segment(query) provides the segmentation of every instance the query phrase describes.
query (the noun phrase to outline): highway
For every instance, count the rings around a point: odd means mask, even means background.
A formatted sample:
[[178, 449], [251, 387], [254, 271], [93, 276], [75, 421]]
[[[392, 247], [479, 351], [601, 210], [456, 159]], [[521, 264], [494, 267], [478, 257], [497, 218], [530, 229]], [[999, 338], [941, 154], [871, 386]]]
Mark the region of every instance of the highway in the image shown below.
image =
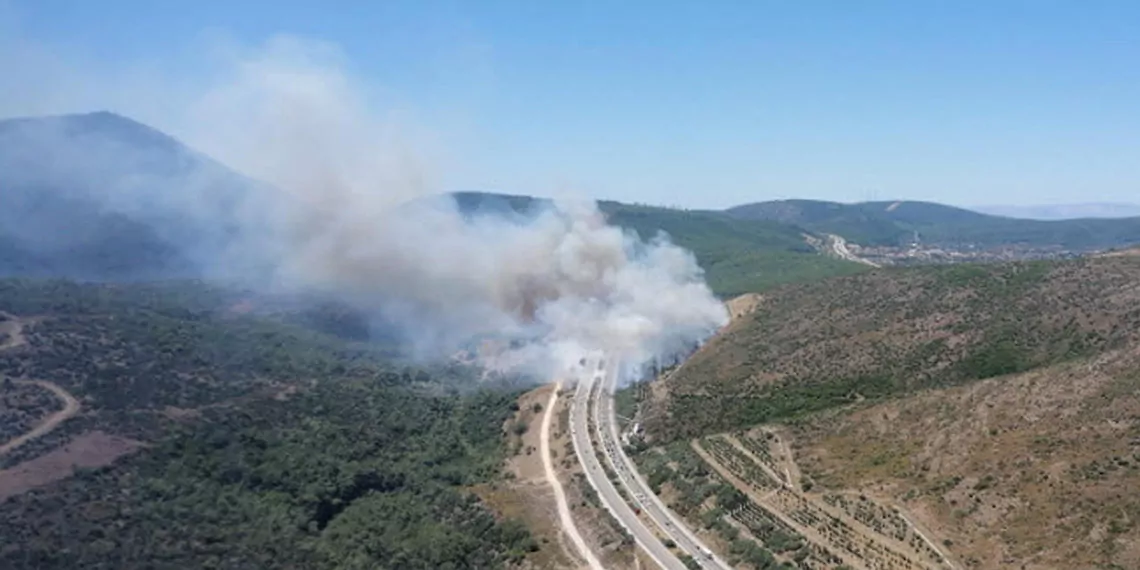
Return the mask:
[[714, 555], [663, 502], [652, 491], [622, 447], [616, 416], [613, 406], [613, 394], [617, 385], [621, 362], [616, 358], [608, 358], [600, 389], [595, 391], [595, 424], [599, 428], [606, 455], [617, 473], [622, 484], [627, 490], [627, 495], [633, 497], [644, 513], [684, 551], [694, 558], [704, 568], [715, 570], [730, 570], [732, 567]]
[[582, 372], [571, 407], [571, 435], [575, 452], [589, 482], [596, 491], [601, 502], [614, 517], [632, 536], [635, 542], [664, 570], [686, 570], [685, 566], [634, 513], [633, 508], [622, 499], [616, 488], [606, 475], [596, 455], [589, 435], [588, 416], [588, 400], [595, 376], [592, 362], [588, 362], [588, 368]]
[[666, 547], [637, 515], [629, 503], [623, 499], [605, 473], [597, 457], [588, 433], [589, 423], [590, 397], [594, 398], [593, 413], [598, 439], [602, 444], [602, 451], [629, 497], [678, 548], [691, 556], [704, 568], [714, 570], [730, 570], [730, 566], [711, 554], [707, 548], [652, 492], [620, 445], [612, 396], [620, 369], [620, 363], [616, 358], [603, 357], [588, 360], [574, 397], [571, 415], [571, 430], [575, 451], [600, 499], [609, 511], [633, 536], [635, 541], [665, 570], [685, 570], [685, 564]]

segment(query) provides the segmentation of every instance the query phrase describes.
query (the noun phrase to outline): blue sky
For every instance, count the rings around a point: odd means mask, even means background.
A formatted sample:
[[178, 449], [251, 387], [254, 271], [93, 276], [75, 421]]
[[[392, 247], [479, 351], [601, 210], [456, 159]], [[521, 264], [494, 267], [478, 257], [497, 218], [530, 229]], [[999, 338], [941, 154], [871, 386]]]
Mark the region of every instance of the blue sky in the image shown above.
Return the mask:
[[970, 204], [1140, 201], [1140, 1], [907, 1], [573, 2], [378, 2], [63, 0], [0, 0], [0, 17], [11, 21], [0, 32], [81, 57], [93, 65], [183, 66], [192, 78], [192, 54], [206, 36], [221, 35], [252, 45], [284, 32], [336, 44], [352, 69], [383, 97], [414, 109], [433, 128], [450, 132], [448, 152], [463, 156], [462, 167], [449, 172], [446, 183], [457, 188], [546, 193], [568, 188], [594, 196], [659, 204], [709, 208], [774, 198], [803, 197], [846, 201], [904, 198]]

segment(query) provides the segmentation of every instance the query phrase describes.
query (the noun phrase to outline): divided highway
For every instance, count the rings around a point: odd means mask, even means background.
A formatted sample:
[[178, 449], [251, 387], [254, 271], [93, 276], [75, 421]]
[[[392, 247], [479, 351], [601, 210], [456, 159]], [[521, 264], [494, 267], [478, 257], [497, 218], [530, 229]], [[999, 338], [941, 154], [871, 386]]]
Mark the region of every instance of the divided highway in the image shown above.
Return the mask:
[[595, 453], [589, 434], [588, 401], [593, 384], [594, 370], [587, 370], [579, 380], [571, 409], [570, 425], [572, 439], [575, 452], [589, 482], [596, 491], [601, 502], [616, 520], [630, 533], [637, 544], [664, 570], [686, 570], [685, 566], [656, 536], [637, 516], [630, 505], [623, 500], [616, 488], [607, 476]]
[[[651, 490], [621, 446], [612, 397], [620, 369], [620, 362], [609, 357], [587, 362], [576, 391], [571, 413], [571, 430], [575, 451], [592, 486], [596, 489], [603, 504], [633, 536], [635, 541], [665, 570], [686, 570], [684, 563], [664, 545], [635, 512], [633, 508], [619, 493], [602, 468], [595, 452], [601, 451], [634, 505], [650, 518], [662, 533], [676, 544], [678, 548], [692, 556], [702, 568], [713, 570], [729, 570], [731, 567], [715, 556], [664, 504]], [[603, 448], [595, 450], [588, 432], [590, 423], [588, 414], [592, 407], [595, 429]]]

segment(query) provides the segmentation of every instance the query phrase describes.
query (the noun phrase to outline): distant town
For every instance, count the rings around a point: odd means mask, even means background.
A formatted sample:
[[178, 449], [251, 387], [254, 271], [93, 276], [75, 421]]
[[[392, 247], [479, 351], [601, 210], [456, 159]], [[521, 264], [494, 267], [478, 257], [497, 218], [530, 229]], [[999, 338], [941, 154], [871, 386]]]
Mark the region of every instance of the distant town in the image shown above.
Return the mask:
[[899, 266], [906, 265], [1033, 260], [1051, 260], [1075, 258], [1099, 252], [1071, 250], [1056, 246], [1043, 247], [1035, 246], [1010, 245], [984, 248], [972, 245], [924, 244], [916, 241], [903, 246], [884, 246], [866, 247], [848, 242], [846, 247], [850, 254], [870, 264]]

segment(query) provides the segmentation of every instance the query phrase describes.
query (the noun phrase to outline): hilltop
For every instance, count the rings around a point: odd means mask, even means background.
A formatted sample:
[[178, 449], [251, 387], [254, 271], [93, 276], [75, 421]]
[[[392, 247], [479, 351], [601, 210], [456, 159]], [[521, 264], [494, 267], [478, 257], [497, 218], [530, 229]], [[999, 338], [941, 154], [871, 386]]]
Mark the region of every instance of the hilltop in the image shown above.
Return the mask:
[[[0, 120], [0, 168], [7, 207], [0, 213], [0, 275], [30, 275], [98, 280], [125, 280], [201, 277], [241, 232], [271, 213], [240, 208], [244, 197], [275, 191], [149, 126], [110, 112]], [[970, 250], [1012, 246], [1041, 250], [998, 257], [1053, 257], [1057, 251], [1087, 252], [1140, 243], [1140, 218], [1041, 221], [1006, 218], [933, 203], [915, 202], [874, 202], [846, 204], [808, 200], [789, 200], [743, 205], [723, 211], [675, 209], [602, 200], [598, 205], [611, 221], [650, 240], [660, 233], [694, 253], [714, 292], [725, 298], [785, 284], [856, 273], [867, 268], [837, 246], [830, 233], [844, 238], [857, 257], [861, 248], [908, 245], [917, 234], [922, 243]], [[527, 215], [550, 203], [547, 199], [480, 192], [451, 193], [461, 211], [469, 215]], [[939, 261], [871, 251], [867, 255], [887, 263]], [[255, 277], [271, 274], [274, 268], [245, 263], [240, 270]]]
[[1135, 217], [1140, 216], [1140, 205], [1132, 203], [1121, 203], [1090, 203], [1035, 205], [996, 205], [971, 208], [976, 211], [1000, 216], [1044, 220], [1058, 220], [1084, 218], [1112, 218]]
[[1074, 250], [1106, 249], [1140, 241], [1140, 217], [1108, 219], [1098, 218], [1055, 220], [1036, 220], [1005, 217], [934, 203], [915, 201], [885, 201], [848, 204], [811, 200], [782, 200], [741, 205], [725, 210], [728, 214], [742, 219], [778, 221], [803, 227], [812, 231], [837, 234], [863, 246], [896, 246], [911, 243], [917, 234], [922, 243], [938, 245], [989, 247], [1012, 246], [1052, 247]]
[[258, 189], [260, 185], [150, 127], [110, 112], [0, 120], [0, 185], [6, 204], [0, 212], [0, 275], [13, 275], [125, 280], [192, 276], [201, 272], [200, 261], [214, 253], [234, 227], [235, 205], [245, 193]]
[[1056, 262], [939, 266], [876, 270], [862, 274], [768, 291], [755, 311], [740, 318], [669, 377], [647, 423], [650, 433], [664, 439], [697, 435], [796, 416], [862, 400], [875, 400], [933, 387], [952, 385], [1041, 367], [1132, 345], [1140, 336], [1140, 259], [1123, 256]]

